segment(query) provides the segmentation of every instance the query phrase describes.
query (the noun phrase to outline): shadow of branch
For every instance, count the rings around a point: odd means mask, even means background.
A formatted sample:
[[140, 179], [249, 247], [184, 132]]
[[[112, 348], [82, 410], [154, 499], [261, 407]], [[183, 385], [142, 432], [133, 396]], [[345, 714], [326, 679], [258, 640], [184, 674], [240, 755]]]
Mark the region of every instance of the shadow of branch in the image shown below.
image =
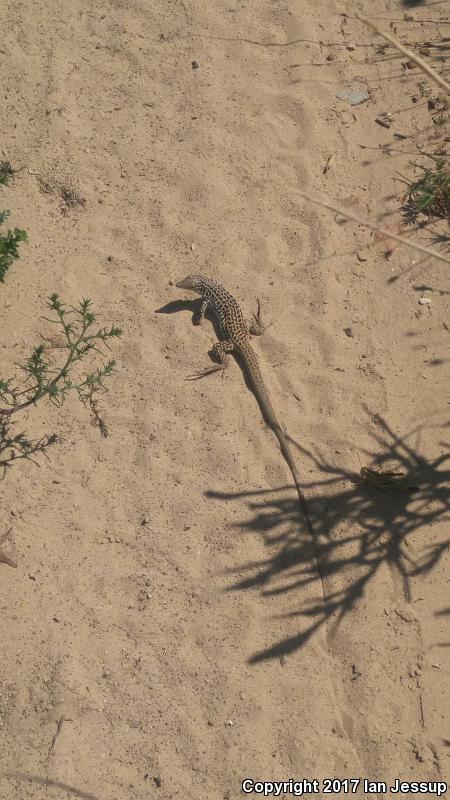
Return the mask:
[[38, 776], [24, 771], [14, 770], [10, 770], [4, 773], [8, 778], [17, 779], [24, 782], [35, 783], [45, 787], [50, 787], [60, 789], [79, 798], [82, 800], [100, 800], [99, 797], [89, 792], [86, 792], [63, 782], [44, 777]]
[[25, 459], [31, 461], [39, 467], [39, 463], [35, 457], [41, 454], [47, 456], [46, 450], [58, 441], [57, 434], [46, 435], [37, 440], [31, 441], [23, 431], [19, 433], [14, 433], [13, 430], [15, 423], [6, 418], [0, 417], [0, 468], [3, 469], [2, 479], [5, 477], [6, 471], [19, 461]]
[[[315, 631], [328, 622], [332, 632], [363, 595], [383, 564], [387, 564], [401, 582], [406, 601], [410, 600], [410, 578], [433, 570], [450, 546], [450, 538], [435, 544], [426, 543], [412, 556], [408, 540], [411, 534], [450, 517], [450, 452], [429, 461], [407, 442], [419, 429], [410, 432], [400, 439], [380, 416], [371, 415], [379, 430], [374, 436], [376, 447], [375, 452], [365, 452], [373, 466], [359, 474], [336, 467], [310, 453], [310, 457], [326, 478], [305, 485], [310, 516], [316, 539], [314, 548], [305, 526], [299, 522], [298, 502], [285, 496], [285, 487], [269, 492], [228, 493], [208, 491], [207, 496], [226, 500], [247, 497], [251, 518], [238, 524], [240, 530], [260, 533], [269, 549], [277, 548], [275, 554], [261, 561], [243, 564], [229, 572], [240, 577], [227, 591], [257, 590], [267, 597], [297, 592], [322, 580], [327, 588], [323, 599], [306, 601], [286, 616], [300, 618], [303, 622], [300, 632], [250, 656], [249, 663], [255, 663], [293, 652], [305, 644]], [[367, 481], [367, 471], [375, 477], [394, 474], [403, 475], [398, 481]], [[316, 550], [320, 573], [313, 555]]]

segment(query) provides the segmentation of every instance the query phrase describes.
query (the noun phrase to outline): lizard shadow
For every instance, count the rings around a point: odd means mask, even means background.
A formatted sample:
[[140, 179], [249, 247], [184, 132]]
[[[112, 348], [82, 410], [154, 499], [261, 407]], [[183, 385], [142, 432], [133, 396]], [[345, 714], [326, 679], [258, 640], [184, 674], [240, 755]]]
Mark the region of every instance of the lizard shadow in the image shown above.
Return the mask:
[[[192, 314], [192, 324], [196, 327], [195, 322], [196, 316], [200, 308], [202, 300], [201, 297], [197, 297], [187, 300], [178, 300], [172, 301], [159, 308], [155, 309], [155, 313], [162, 314], [174, 314], [183, 311], [190, 311]], [[213, 326], [217, 339], [223, 338], [221, 335], [220, 326], [216, 317], [210, 309], [207, 309], [205, 313], [205, 317]]]
[[[309, 512], [316, 539], [314, 548], [305, 526], [299, 526], [298, 501], [286, 499], [284, 486], [277, 490], [234, 493], [207, 491], [207, 496], [228, 501], [246, 497], [251, 518], [236, 524], [240, 532], [259, 533], [272, 554], [258, 562], [244, 563], [226, 573], [237, 577], [227, 591], [259, 591], [267, 598], [289, 593], [300, 605], [285, 616], [301, 620], [300, 631], [250, 656], [249, 663], [255, 663], [289, 654], [302, 647], [323, 625], [329, 634], [335, 631], [344, 617], [364, 594], [383, 566], [387, 565], [400, 586], [406, 601], [411, 599], [410, 580], [413, 576], [430, 573], [439, 563], [450, 545], [450, 538], [431, 543], [428, 537], [419, 550], [415, 539], [413, 557], [407, 540], [418, 531], [427, 533], [432, 525], [448, 517], [450, 510], [450, 455], [448, 451], [433, 460], [428, 460], [408, 443], [418, 428], [399, 438], [382, 417], [375, 415], [378, 430], [374, 437], [374, 451], [362, 451], [375, 467], [360, 474], [332, 465], [312, 454], [307, 453], [324, 477], [304, 484], [309, 500]], [[326, 589], [323, 599], [301, 600], [302, 590], [316, 586], [321, 579]], [[383, 473], [392, 475], [393, 465], [404, 477], [383, 482]], [[315, 563], [316, 555], [320, 565], [320, 574]]]

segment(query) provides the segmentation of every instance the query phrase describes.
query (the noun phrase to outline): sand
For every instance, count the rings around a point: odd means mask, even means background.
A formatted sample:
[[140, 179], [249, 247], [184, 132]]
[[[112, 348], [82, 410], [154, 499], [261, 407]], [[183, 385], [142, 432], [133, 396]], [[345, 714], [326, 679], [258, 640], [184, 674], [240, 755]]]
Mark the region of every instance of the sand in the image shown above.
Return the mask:
[[[31, 442], [56, 433], [59, 440], [31, 460], [21, 458], [5, 470], [1, 498], [3, 546], [18, 568], [1, 563], [0, 796], [6, 800], [77, 798], [88, 800], [230, 800], [241, 796], [241, 780], [334, 779], [449, 781], [449, 393], [449, 266], [399, 246], [386, 257], [387, 242], [300, 197], [305, 191], [399, 230], [402, 184], [394, 181], [420, 146], [429, 151], [447, 135], [427, 107], [428, 78], [392, 50], [376, 52], [377, 38], [333, 0], [287, 2], [120, 0], [99, 4], [26, 0], [2, 5], [2, 155], [21, 171], [0, 191], [2, 208], [11, 208], [10, 225], [27, 229], [29, 239], [2, 286], [1, 376], [17, 375], [33, 344], [53, 329], [43, 318], [47, 296], [57, 291], [67, 306], [89, 296], [103, 325], [119, 324], [124, 336], [112, 345], [118, 369], [101, 401], [109, 436], [105, 439], [75, 396], [58, 409], [45, 402], [16, 415], [9, 436], [25, 431]], [[315, 527], [322, 579], [285, 462], [235, 361], [226, 373], [190, 383], [185, 377], [209, 365], [208, 352], [216, 339], [212, 321], [193, 327], [194, 298], [174, 284], [193, 271], [222, 280], [250, 316], [260, 298], [268, 331], [253, 343], [275, 407], [291, 439]], [[372, 0], [361, 7], [407, 43], [423, 42], [449, 31], [424, 20], [448, 18], [447, 4]], [[361, 467], [403, 470], [417, 492], [377, 490], [359, 480]], [[370, 96], [354, 108], [335, 95], [354, 83]], [[70, 188], [83, 203], [67, 208], [60, 187]], [[384, 111], [394, 115], [390, 129], [374, 122]], [[2, 458], [11, 450], [3, 433]], [[368, 796], [360, 783], [353, 796]], [[416, 237], [429, 246], [429, 232]]]

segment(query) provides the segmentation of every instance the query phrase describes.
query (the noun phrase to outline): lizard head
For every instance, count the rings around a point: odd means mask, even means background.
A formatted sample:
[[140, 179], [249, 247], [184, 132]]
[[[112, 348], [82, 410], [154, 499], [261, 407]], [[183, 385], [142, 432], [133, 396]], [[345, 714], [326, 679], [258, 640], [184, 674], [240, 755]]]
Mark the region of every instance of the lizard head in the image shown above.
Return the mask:
[[201, 293], [202, 292], [205, 279], [203, 275], [197, 274], [192, 274], [181, 280], [176, 283], [176, 288], [182, 288], [194, 291]]

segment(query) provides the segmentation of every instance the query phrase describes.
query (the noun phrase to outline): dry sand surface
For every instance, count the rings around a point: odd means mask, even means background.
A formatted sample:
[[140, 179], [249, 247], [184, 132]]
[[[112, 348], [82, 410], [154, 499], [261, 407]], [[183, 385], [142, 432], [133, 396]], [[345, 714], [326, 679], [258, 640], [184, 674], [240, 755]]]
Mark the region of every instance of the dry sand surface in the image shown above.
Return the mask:
[[[33, 461], [18, 458], [2, 480], [2, 534], [13, 527], [2, 547], [18, 567], [0, 563], [2, 656], [0, 669], [1, 799], [166, 800], [221, 800], [239, 798], [242, 779], [275, 780], [334, 777], [433, 781], [450, 779], [449, 650], [449, 266], [400, 246], [386, 258], [386, 242], [375, 243], [373, 233], [302, 199], [302, 190], [340, 204], [363, 217], [398, 227], [402, 185], [393, 181], [420, 146], [428, 152], [444, 141], [448, 128], [434, 122], [426, 100], [431, 81], [391, 48], [380, 53], [381, 40], [333, 0], [113, 0], [95, 5], [78, 0], [4, 2], [0, 12], [2, 83], [1, 156], [22, 169], [1, 193], [0, 208], [11, 208], [10, 225], [26, 228], [29, 238], [2, 286], [1, 376], [12, 375], [50, 324], [40, 318], [48, 296], [56, 290], [68, 305], [89, 296], [105, 324], [117, 323], [124, 334], [112, 347], [119, 367], [101, 404], [110, 435], [104, 439], [76, 397], [57, 410], [45, 401], [13, 418], [9, 437], [25, 431], [31, 441], [56, 433], [60, 440]], [[235, 360], [227, 373], [188, 383], [186, 376], [209, 365], [208, 352], [217, 336], [209, 319], [199, 329], [191, 324], [197, 301], [174, 283], [194, 271], [222, 280], [250, 316], [259, 296], [269, 330], [254, 343], [274, 405], [290, 437], [316, 532], [322, 582], [289, 471]], [[368, 0], [361, 7], [410, 44], [450, 34], [448, 3]], [[384, 492], [356, 482], [361, 466], [403, 469], [419, 491]], [[353, 107], [335, 95], [354, 81], [369, 93], [368, 101]], [[85, 205], [62, 209], [61, 185], [76, 192]], [[382, 111], [394, 115], [390, 129], [374, 122]], [[2, 461], [11, 450], [3, 430]], [[432, 52], [424, 57], [442, 71]]]

